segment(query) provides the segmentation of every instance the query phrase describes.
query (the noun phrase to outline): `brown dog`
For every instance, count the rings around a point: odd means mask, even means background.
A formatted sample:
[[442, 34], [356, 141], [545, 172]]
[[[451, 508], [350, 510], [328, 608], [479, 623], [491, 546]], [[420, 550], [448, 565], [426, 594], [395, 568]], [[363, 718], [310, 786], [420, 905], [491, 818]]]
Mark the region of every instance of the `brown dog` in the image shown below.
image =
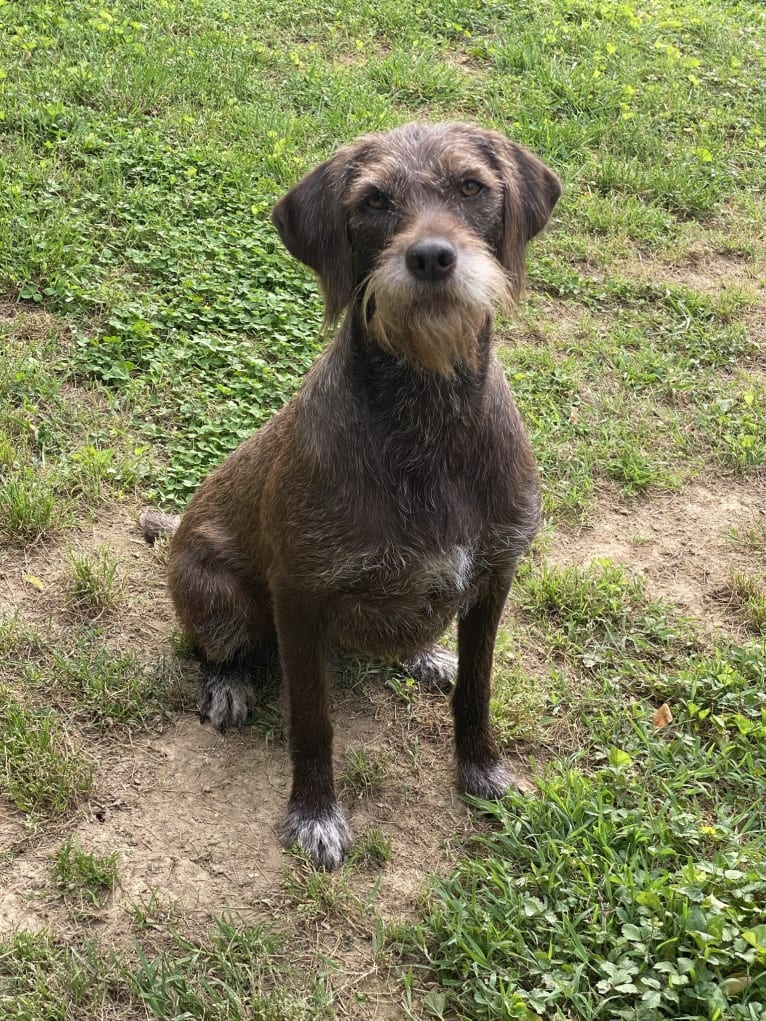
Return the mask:
[[[522, 285], [525, 246], [545, 225], [560, 194], [559, 180], [538, 159], [497, 133], [463, 124], [414, 125], [360, 138], [310, 173], [278, 202], [272, 218], [288, 251], [319, 274], [329, 322], [347, 312], [339, 331], [292, 400], [203, 483], [180, 521], [148, 511], [142, 522], [148, 538], [174, 529], [168, 583], [182, 626], [204, 659], [199, 712], [221, 729], [244, 722], [252, 700], [252, 667], [277, 646], [289, 694], [293, 786], [282, 832], [285, 844], [300, 843], [319, 867], [335, 868], [350, 848], [351, 833], [334, 790], [327, 676], [332, 647], [397, 659], [420, 681], [456, 680], [453, 701], [458, 780], [461, 791], [484, 798], [499, 798], [513, 781], [490, 734], [490, 675], [496, 631], [517, 563], [537, 531], [540, 505], [538, 476], [523, 426], [490, 343], [493, 308], [516, 298]], [[432, 644], [458, 616], [458, 659]]]

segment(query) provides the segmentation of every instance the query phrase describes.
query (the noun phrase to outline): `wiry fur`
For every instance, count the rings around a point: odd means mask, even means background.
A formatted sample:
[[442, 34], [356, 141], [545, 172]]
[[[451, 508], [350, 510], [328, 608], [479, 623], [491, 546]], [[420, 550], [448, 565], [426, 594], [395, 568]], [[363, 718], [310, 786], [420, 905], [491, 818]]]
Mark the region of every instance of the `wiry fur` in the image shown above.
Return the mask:
[[[520, 294], [525, 244], [543, 227], [560, 193], [557, 179], [540, 161], [499, 134], [465, 125], [411, 125], [380, 135], [365, 136], [313, 170], [278, 203], [272, 216], [287, 249], [317, 272], [325, 294], [328, 321], [346, 312], [344, 323], [293, 399], [201, 485], [177, 528], [170, 550], [169, 585], [182, 626], [204, 660], [200, 710], [221, 728], [241, 722], [249, 708], [250, 662], [277, 646], [289, 696], [293, 786], [282, 838], [300, 843], [319, 866], [336, 867], [352, 838], [334, 791], [327, 679], [332, 648], [344, 648], [397, 659], [426, 683], [448, 683], [457, 674], [452, 702], [460, 789], [486, 797], [499, 797], [512, 781], [492, 737], [489, 722], [489, 684], [495, 635], [517, 560], [528, 548], [539, 522], [539, 484], [530, 446], [490, 342], [493, 308]], [[458, 615], [458, 660], [432, 645]], [[148, 537], [162, 530], [151, 514], [143, 520]]]

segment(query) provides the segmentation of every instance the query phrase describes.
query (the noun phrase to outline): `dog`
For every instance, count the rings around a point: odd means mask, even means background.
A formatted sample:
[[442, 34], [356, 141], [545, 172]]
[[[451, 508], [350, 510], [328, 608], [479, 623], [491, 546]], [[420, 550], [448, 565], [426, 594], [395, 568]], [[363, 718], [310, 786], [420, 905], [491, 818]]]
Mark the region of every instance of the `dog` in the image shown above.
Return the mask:
[[[147, 540], [171, 531], [168, 583], [181, 625], [201, 657], [200, 715], [221, 729], [244, 723], [253, 701], [253, 672], [277, 650], [288, 695], [292, 788], [281, 833], [284, 845], [300, 844], [318, 868], [337, 868], [351, 848], [352, 834], [334, 789], [328, 675], [333, 650], [350, 650], [398, 662], [422, 684], [451, 684], [458, 785], [463, 794], [497, 800], [515, 783], [490, 732], [490, 672], [496, 634], [517, 562], [527, 551], [540, 525], [540, 484], [532, 450], [490, 341], [494, 312], [520, 297], [526, 245], [546, 224], [562, 190], [558, 178], [538, 158], [497, 132], [459, 123], [413, 123], [384, 133], [362, 136], [310, 172], [276, 204], [271, 218], [287, 250], [319, 275], [329, 324], [343, 322], [293, 398], [201, 484], [181, 518], [145, 511], [141, 522]], [[434, 644], [457, 616], [458, 657]]]

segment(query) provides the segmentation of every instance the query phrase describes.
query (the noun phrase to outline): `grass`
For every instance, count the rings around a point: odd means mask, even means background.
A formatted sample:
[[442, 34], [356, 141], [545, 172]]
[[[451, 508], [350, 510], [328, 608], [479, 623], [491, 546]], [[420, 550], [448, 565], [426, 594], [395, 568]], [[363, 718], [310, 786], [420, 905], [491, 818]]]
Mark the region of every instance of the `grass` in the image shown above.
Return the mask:
[[726, 588], [722, 594], [729, 598], [731, 608], [748, 629], [756, 633], [766, 633], [766, 576], [746, 573], [735, 573], [730, 579]]
[[8, 690], [0, 688], [0, 737], [3, 753], [3, 768], [0, 774], [0, 792], [20, 811], [32, 819], [57, 817], [75, 807], [89, 792], [92, 782], [92, 767], [72, 740], [65, 724], [57, 713], [46, 709], [34, 709], [16, 700]]
[[591, 670], [641, 659], [668, 660], [678, 653], [690, 637], [684, 623], [669, 606], [647, 597], [642, 578], [607, 560], [593, 563], [586, 568], [574, 566], [560, 568], [551, 564], [523, 565], [514, 596], [523, 612], [543, 630], [548, 649], [558, 651], [564, 659]]
[[83, 851], [79, 844], [70, 837], [61, 847], [54, 858], [53, 873], [54, 882], [61, 897], [67, 902], [81, 911], [100, 907], [108, 895], [113, 891], [117, 878], [117, 853], [100, 856]]
[[16, 933], [0, 945], [0, 994], [5, 1016], [11, 1021], [45, 1017], [57, 1021], [79, 1016], [148, 1017], [164, 1021], [182, 1017], [203, 1017], [225, 1021], [250, 1021], [254, 1016], [269, 1021], [296, 1021], [309, 1017], [319, 1019], [333, 1016], [320, 977], [309, 983], [304, 991], [295, 985], [288, 964], [282, 963], [284, 938], [280, 933], [247, 925], [231, 918], [221, 918], [206, 939], [190, 940], [171, 927], [165, 930], [166, 948], [160, 951], [139, 947], [134, 957], [122, 956], [87, 940], [78, 946], [59, 943], [46, 933]]
[[124, 585], [119, 576], [119, 558], [107, 547], [101, 546], [92, 554], [79, 555], [72, 551], [70, 557], [71, 578], [69, 588], [74, 608], [90, 616], [96, 616], [112, 609], [117, 605], [121, 597]]
[[440, 985], [442, 1009], [464, 1017], [493, 1019], [530, 1018], [759, 1018], [766, 1002], [766, 935], [758, 892], [766, 878], [764, 863], [746, 854], [719, 850], [730, 830], [709, 826], [674, 800], [662, 806], [648, 795], [636, 797], [638, 785], [625, 777], [625, 767], [619, 764], [587, 776], [572, 770], [551, 773], [535, 798], [513, 796], [491, 810], [497, 827], [446, 883], [437, 884], [423, 927], [413, 929], [408, 954], [426, 962], [432, 979]]
[[733, 529], [731, 534], [734, 541], [745, 549], [762, 555], [766, 555], [766, 520], [760, 518], [756, 518], [750, 527], [747, 527], [743, 530]]
[[[757, 0], [517, 0], [305, 4], [305, 0], [167, 0], [163, 3], [19, 0], [0, 4], [0, 553], [5, 586], [0, 601], [0, 792], [16, 838], [0, 851], [0, 870], [29, 863], [31, 831], [52, 855], [63, 902], [51, 913], [51, 932], [15, 932], [0, 948], [0, 1005], [8, 1018], [369, 1017], [379, 996], [410, 1018], [690, 1019], [756, 1021], [766, 1012], [764, 929], [766, 838], [760, 806], [766, 778], [763, 521], [738, 520], [725, 607], [703, 625], [658, 596], [655, 569], [588, 559], [565, 568], [554, 562], [559, 535], [592, 524], [606, 505], [623, 509], [627, 536], [633, 508], [657, 508], [658, 526], [667, 527], [658, 495], [677, 493], [682, 508], [689, 484], [761, 493], [766, 453], [766, 396], [762, 323], [766, 165], [766, 18]], [[465, 847], [445, 850], [439, 875], [405, 920], [399, 919], [402, 863], [423, 874], [419, 845], [375, 813], [381, 788], [395, 811], [400, 787], [426, 781], [418, 748], [444, 736], [421, 722], [440, 713], [410, 681], [391, 675], [384, 709], [408, 732], [386, 757], [354, 745], [340, 769], [366, 816], [350, 864], [334, 877], [297, 864], [264, 906], [242, 885], [249, 920], [224, 918], [214, 891], [202, 902], [213, 928], [162, 888], [127, 909], [119, 952], [103, 947], [92, 925], [119, 897], [110, 860], [81, 850], [74, 833], [110, 790], [112, 757], [122, 763], [177, 706], [186, 649], [155, 629], [150, 577], [139, 579], [130, 549], [85, 541], [83, 525], [110, 508], [149, 502], [180, 508], [205, 474], [292, 395], [321, 347], [321, 303], [314, 280], [283, 251], [268, 219], [275, 198], [339, 143], [417, 117], [473, 120], [501, 129], [539, 154], [563, 178], [565, 190], [550, 229], [530, 247], [527, 299], [498, 329], [498, 352], [542, 466], [547, 548], [522, 568], [497, 648], [492, 714], [501, 742], [534, 760], [539, 793], [484, 808]], [[244, 742], [281, 737], [279, 713], [268, 691]], [[372, 698], [375, 667], [362, 685], [347, 683], [341, 697]], [[285, 933], [269, 928], [285, 897]], [[665, 703], [673, 719], [659, 728], [654, 712]], [[228, 872], [212, 848], [209, 868]]]
[[88, 627], [72, 628], [69, 620], [69, 633], [54, 640], [39, 631], [29, 630], [12, 623], [0, 632], [0, 650], [6, 675], [13, 685], [56, 705], [57, 709], [75, 722], [79, 727], [107, 731], [116, 727], [141, 728], [163, 716], [178, 701], [180, 690], [178, 664], [162, 655], [146, 662], [135, 651], [119, 652], [108, 644], [101, 633]]
[[346, 762], [345, 777], [345, 784], [353, 793], [357, 797], [366, 797], [379, 792], [385, 788], [391, 777], [391, 769], [382, 753], [374, 753], [362, 748], [347, 748], [345, 755]]
[[696, 659], [659, 683], [661, 694], [672, 704], [675, 721], [667, 730], [654, 727], [646, 707], [636, 701], [624, 708], [621, 726], [603, 714], [593, 727], [591, 751], [604, 748], [602, 767], [584, 771], [578, 756], [550, 767], [534, 797], [511, 795], [500, 805], [482, 807], [493, 815], [493, 826], [447, 882], [436, 882], [424, 923], [396, 936], [406, 962], [423, 967], [440, 992], [442, 1010], [473, 1018], [760, 1018], [766, 1003], [766, 939], [760, 895], [766, 875], [763, 817], [751, 809], [766, 778], [763, 738], [766, 712], [763, 688], [766, 648], [761, 644]]
[[132, 990], [149, 1015], [156, 1018], [205, 1017], [243, 1021], [256, 1017], [269, 1021], [291, 1021], [306, 1017], [321, 1018], [330, 1017], [328, 1001], [319, 978], [315, 978], [306, 994], [292, 988], [292, 969], [282, 961], [284, 938], [263, 928], [244, 925], [233, 919], [220, 919], [207, 943], [198, 943], [173, 932], [171, 948], [152, 957], [141, 955], [138, 967], [130, 977]]

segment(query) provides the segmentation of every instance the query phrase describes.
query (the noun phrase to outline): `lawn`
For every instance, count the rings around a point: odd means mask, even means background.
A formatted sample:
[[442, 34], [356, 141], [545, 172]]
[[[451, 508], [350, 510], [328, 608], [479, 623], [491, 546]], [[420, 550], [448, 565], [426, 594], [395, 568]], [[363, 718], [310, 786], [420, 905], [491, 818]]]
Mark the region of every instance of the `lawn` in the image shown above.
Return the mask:
[[[758, 0], [488, 0], [340, 0], [311, 5], [302, 0], [0, 1], [0, 1014], [7, 1019], [339, 1019], [763, 1021], [766, 1004], [766, 11]], [[333, 691], [337, 775], [358, 841], [345, 868], [328, 876], [279, 848], [275, 829], [290, 781], [276, 684], [264, 691], [250, 727], [222, 737], [195, 719], [195, 673], [164, 589], [165, 550], [144, 547], [134, 523], [143, 503], [180, 510], [203, 476], [292, 395], [321, 347], [322, 304], [314, 279], [282, 249], [268, 215], [278, 196], [341, 142], [416, 118], [469, 120], [500, 129], [535, 152], [560, 175], [565, 189], [551, 225], [529, 248], [527, 291], [515, 315], [498, 323], [498, 350], [544, 474], [546, 524], [509, 601], [496, 653], [493, 716], [502, 744], [528, 790], [493, 806], [468, 807], [453, 793], [449, 701], [369, 663], [345, 663]]]

